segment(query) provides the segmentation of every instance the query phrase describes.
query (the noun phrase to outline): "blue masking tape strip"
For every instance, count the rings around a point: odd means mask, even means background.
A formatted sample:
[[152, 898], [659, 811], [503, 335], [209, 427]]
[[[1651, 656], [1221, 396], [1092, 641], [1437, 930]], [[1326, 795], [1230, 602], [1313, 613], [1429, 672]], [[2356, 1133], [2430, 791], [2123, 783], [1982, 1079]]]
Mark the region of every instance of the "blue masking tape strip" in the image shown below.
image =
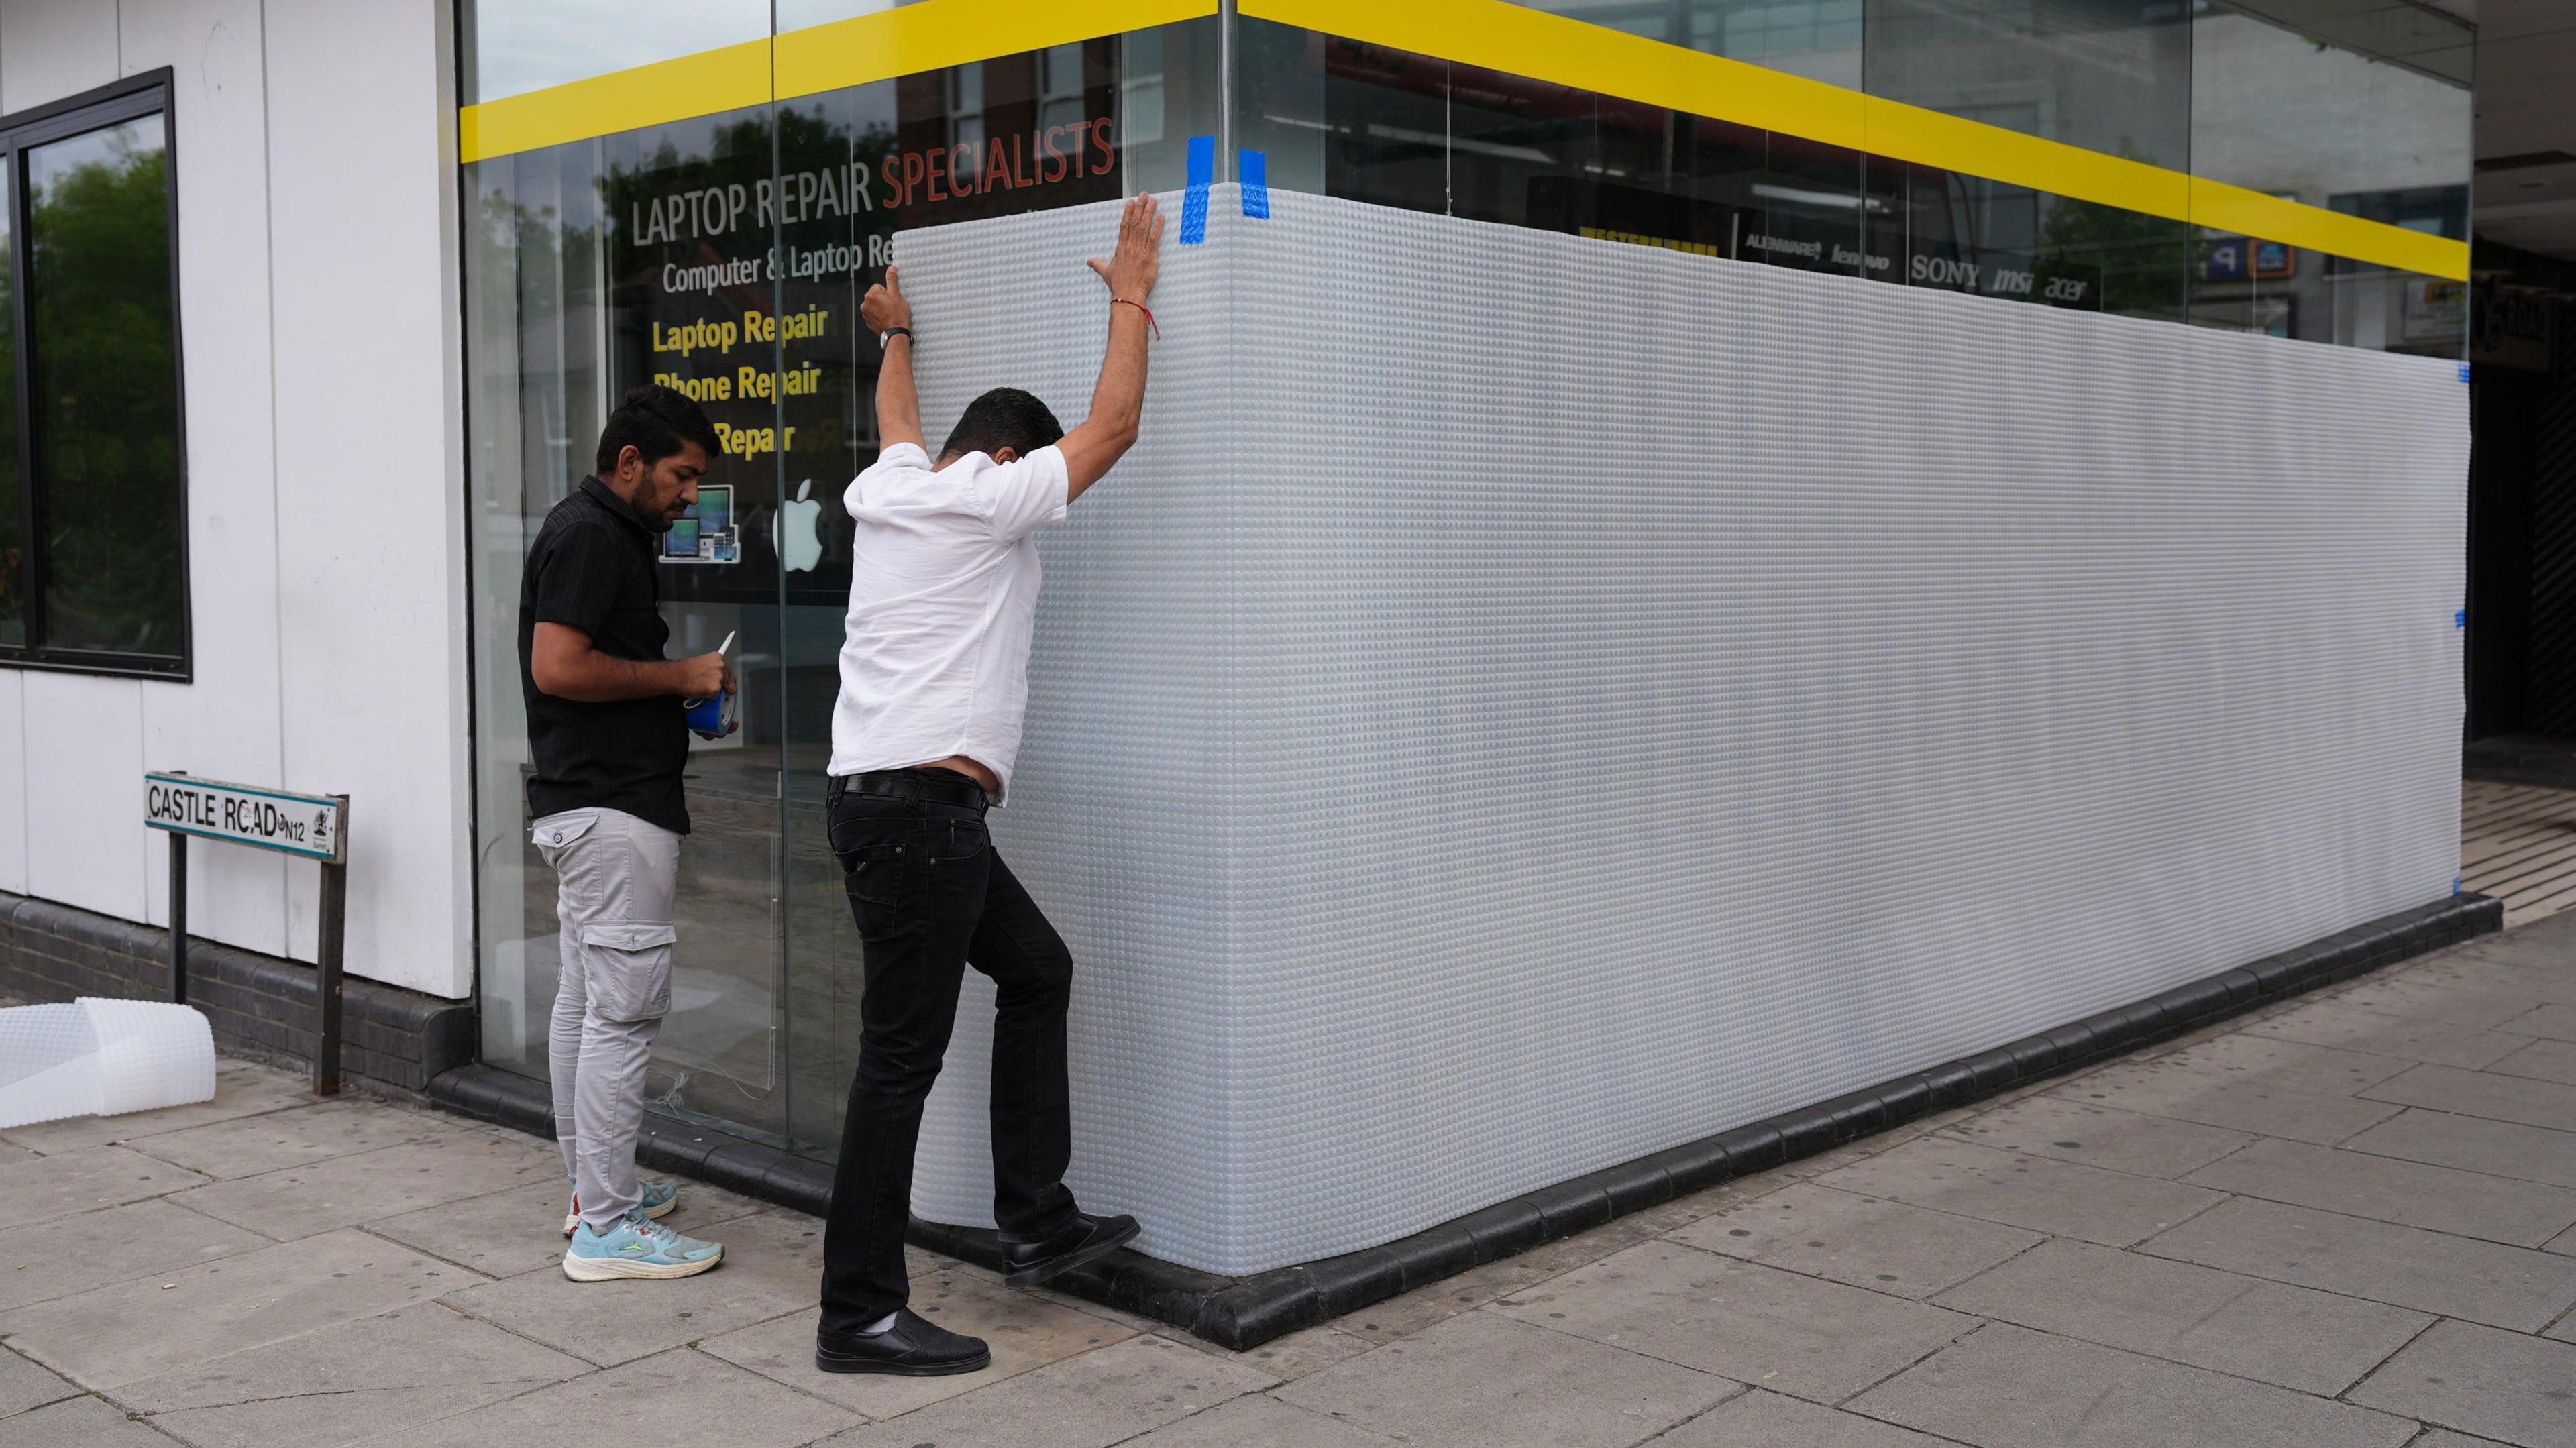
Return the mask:
[[1205, 242], [1210, 189], [1213, 178], [1216, 139], [1212, 136], [1196, 136], [1189, 139], [1187, 154], [1187, 176], [1180, 239], [1182, 245], [1195, 245]]
[[2455, 628], [2465, 629], [2466, 611], [2463, 607], [2455, 613]]
[[1244, 216], [1267, 220], [1271, 214], [1266, 178], [1266, 158], [1263, 152], [1247, 149], [1239, 152], [1239, 173], [1242, 192], [1242, 208]]
[[2463, 384], [2471, 381], [2471, 364], [2462, 362], [2459, 366], [2458, 377]]

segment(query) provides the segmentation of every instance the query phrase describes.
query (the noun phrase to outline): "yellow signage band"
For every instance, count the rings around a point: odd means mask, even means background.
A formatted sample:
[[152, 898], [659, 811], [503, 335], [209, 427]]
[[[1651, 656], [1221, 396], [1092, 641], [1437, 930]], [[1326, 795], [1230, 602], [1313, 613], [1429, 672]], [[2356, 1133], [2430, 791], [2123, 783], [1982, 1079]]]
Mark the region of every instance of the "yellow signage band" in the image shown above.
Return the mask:
[[459, 157], [467, 163], [1049, 47], [1216, 15], [1219, 0], [921, 0], [887, 10], [460, 108]]
[[[1240, 0], [1240, 14], [2062, 196], [2451, 280], [2468, 279], [2468, 244], [1922, 108], [1499, 0]], [[1218, 0], [921, 0], [893, 9], [463, 108], [459, 112], [460, 159], [469, 162], [1216, 14]]]
[[772, 40], [761, 39], [466, 107], [459, 111], [459, 159], [470, 162], [766, 104], [772, 99]]

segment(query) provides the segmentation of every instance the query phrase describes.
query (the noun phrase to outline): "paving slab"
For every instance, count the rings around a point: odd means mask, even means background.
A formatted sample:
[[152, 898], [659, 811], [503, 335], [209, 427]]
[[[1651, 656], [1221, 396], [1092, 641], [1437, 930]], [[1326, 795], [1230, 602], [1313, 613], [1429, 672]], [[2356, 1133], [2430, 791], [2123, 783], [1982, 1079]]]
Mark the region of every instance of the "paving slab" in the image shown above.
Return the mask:
[[[1700, 1218], [1698, 1214], [1661, 1226], [1651, 1212], [1635, 1214], [1556, 1242], [1543, 1244], [1526, 1252], [1488, 1262], [1344, 1316], [1337, 1324], [1364, 1342], [1374, 1344], [1410, 1336], [1511, 1293], [1593, 1263]], [[1728, 1197], [1727, 1201], [1749, 1200], [1797, 1184], [1793, 1179], [1781, 1178], [1767, 1183], [1761, 1192]]]
[[452, 1117], [441, 1118], [362, 1098], [317, 1103], [132, 1139], [132, 1148], [217, 1180], [245, 1177], [413, 1141], [488, 1133]]
[[551, 1143], [478, 1131], [420, 1140], [205, 1186], [186, 1195], [183, 1205], [282, 1241], [334, 1230], [387, 1220], [428, 1206], [467, 1199], [537, 1180], [560, 1181], [561, 1159]]
[[2443, 1429], [2427, 1429], [2425, 1434], [2409, 1444], [2406, 1448], [2515, 1448], [2515, 1445], [2503, 1444], [2490, 1439], [2477, 1438]]
[[820, 1372], [813, 1363], [820, 1307], [811, 1307], [698, 1342], [700, 1350], [875, 1419], [889, 1419], [1135, 1335], [1133, 1328], [1013, 1291], [989, 1280], [962, 1274], [937, 1274], [916, 1282], [910, 1308], [943, 1328], [986, 1340], [993, 1354], [993, 1366], [974, 1374], [921, 1378]]
[[234, 1256], [0, 1314], [0, 1340], [88, 1387], [104, 1389], [183, 1369], [225, 1355], [436, 1297], [473, 1274], [359, 1232], [345, 1231]]
[[2519, 994], [2503, 994], [2399, 976], [2382, 975], [2365, 978], [2360, 984], [2329, 997], [2332, 1001], [2380, 1013], [2479, 1028], [2500, 1028], [2544, 1003], [2539, 997]]
[[2247, 1025], [2247, 1033], [2345, 1050], [2479, 1070], [2533, 1040], [2530, 1035], [2385, 1014], [2328, 998]]
[[165, 1272], [269, 1246], [269, 1239], [158, 1198], [0, 1230], [0, 1311], [76, 1294], [148, 1274]]
[[433, 1302], [346, 1322], [120, 1386], [115, 1400], [163, 1430], [203, 1448], [333, 1448], [379, 1435], [389, 1425], [423, 1424], [589, 1372], [589, 1363], [542, 1348]]
[[[559, 1229], [569, 1195], [560, 1178], [544, 1178], [527, 1184], [364, 1223], [367, 1230], [497, 1278], [513, 1276], [559, 1263], [567, 1244]], [[721, 1223], [770, 1209], [768, 1204], [698, 1182], [681, 1182], [676, 1210], [661, 1221], [684, 1234], [721, 1241]]]
[[1944, 1448], [1944, 1442], [1911, 1430], [1774, 1393], [1758, 1390], [1745, 1393], [1655, 1440], [1653, 1448]]
[[0, 1165], [0, 1220], [20, 1227], [177, 1192], [205, 1184], [207, 1178], [122, 1146], [106, 1145], [67, 1151], [58, 1155], [29, 1157]]
[[1156, 1335], [1138, 1335], [877, 1425], [856, 1428], [828, 1441], [836, 1448], [914, 1448], [926, 1442], [941, 1448], [1103, 1448], [1268, 1387], [1273, 1380], [1251, 1368], [1197, 1352]]
[[2445, 1166], [2496, 1176], [2576, 1188], [2576, 1133], [2421, 1109], [2410, 1109], [2342, 1144], [2344, 1149]]
[[1330, 1323], [1283, 1336], [1250, 1350], [1232, 1351], [1193, 1336], [1177, 1336], [1185, 1346], [1249, 1366], [1286, 1383], [1376, 1347], [1375, 1343]]
[[2133, 1243], [2166, 1229], [2223, 1199], [2220, 1193], [2193, 1186], [2126, 1175], [2046, 1157], [2033, 1157], [1945, 1137], [1926, 1137], [1820, 1178], [1817, 1184], [1970, 1216], [2053, 1235], [2071, 1236], [2117, 1246]]
[[2553, 1039], [2538, 1039], [2481, 1068], [2497, 1074], [2526, 1077], [2566, 1084], [2576, 1084], [2576, 1042]]
[[2139, 1247], [2140, 1252], [2525, 1332], [2537, 1331], [2576, 1303], [2576, 1258], [2300, 1207], [2237, 1198]]
[[2041, 1094], [1956, 1124], [1940, 1133], [1988, 1146], [2157, 1178], [2176, 1179], [2256, 1139], [2246, 1133]]
[[2576, 1086], [2424, 1064], [2367, 1090], [2370, 1099], [2561, 1130], [2576, 1130]]
[[206, 1102], [112, 1116], [79, 1116], [0, 1131], [0, 1140], [49, 1155], [154, 1135], [316, 1102], [309, 1081], [265, 1065], [219, 1056], [216, 1068], [216, 1094]]
[[2417, 1425], [2410, 1420], [2198, 1368], [2003, 1324], [1994, 1324], [1852, 1402], [1851, 1410], [1985, 1448], [2181, 1448], [2185, 1445], [2263, 1445], [2267, 1448], [2398, 1448], [2416, 1435]]
[[2499, 995], [2528, 996], [2545, 1003], [2576, 1004], [2576, 975], [2562, 963], [2536, 963], [2519, 957], [2530, 953], [2522, 943], [2501, 944], [2482, 951], [2475, 947], [2454, 958], [2426, 964], [2408, 972], [2415, 978], [2447, 986], [2487, 991]]
[[1669, 1234], [1670, 1239], [1714, 1252], [1912, 1299], [1926, 1298], [2044, 1240], [2041, 1234], [1974, 1218], [1803, 1183], [1720, 1212]]
[[2576, 1223], [2576, 1190], [2295, 1141], [2265, 1140], [2192, 1174], [2187, 1181], [2232, 1193], [2536, 1248]]
[[83, 1395], [51, 1404], [14, 1417], [0, 1419], [0, 1448], [159, 1448], [169, 1448], [169, 1439], [94, 1396]]
[[465, 1287], [447, 1297], [451, 1305], [508, 1330], [604, 1366], [623, 1363], [816, 1305], [821, 1271], [821, 1221], [775, 1209], [726, 1222], [715, 1238], [726, 1247], [726, 1259], [712, 1271], [677, 1280], [577, 1283], [565, 1278], [557, 1264], [499, 1281]]
[[546, 1448], [635, 1448], [647, 1444], [700, 1444], [736, 1448], [789, 1448], [825, 1437], [856, 1420], [847, 1411], [684, 1347], [537, 1391], [365, 1440], [366, 1448], [499, 1448], [503, 1445], [542, 1445]]
[[1123, 1448], [1246, 1448], [1246, 1444], [1269, 1448], [1386, 1448], [1399, 1440], [1359, 1428], [1328, 1415], [1289, 1404], [1266, 1394], [1249, 1394], [1130, 1440]]
[[1836, 1402], [1933, 1352], [1975, 1326], [1974, 1320], [1937, 1308], [1667, 1242], [1657, 1240], [1499, 1300], [1488, 1312], [1810, 1400]]
[[2510, 1032], [2561, 1040], [2576, 1041], [2576, 1004], [2542, 1004], [2524, 1015], [2508, 1021], [2502, 1029]]
[[2054, 1094], [2069, 1099], [2267, 1136], [2334, 1144], [2396, 1113], [2396, 1107], [2345, 1095], [2329, 1095], [2295, 1091], [2260, 1081], [2175, 1068], [2159, 1061], [2121, 1063], [2057, 1087]]
[[2352, 1401], [2527, 1448], [2576, 1448], [2576, 1346], [2458, 1321], [2435, 1325], [2347, 1396]]
[[2250, 1082], [2313, 1095], [2345, 1096], [2408, 1069], [2408, 1061], [2387, 1055], [2340, 1049], [2240, 1030], [2151, 1059], [2156, 1069]]
[[2564, 965], [2576, 960], [2576, 918], [2562, 912], [2517, 927], [2510, 931], [2486, 935], [2452, 947], [2427, 958], [2424, 963], [2431, 964], [2464, 958], [2494, 957], [2545, 965]]
[[2423, 1313], [2185, 1263], [2059, 1239], [2006, 1263], [1935, 1299], [1939, 1306], [2327, 1396], [2341, 1392], [2434, 1321]]
[[[1742, 1389], [1739, 1383], [1480, 1309], [1289, 1384], [1275, 1394], [1287, 1402], [1417, 1445], [1486, 1448], [1517, 1444], [1548, 1444], [1555, 1448], [1626, 1448], [1683, 1421]], [[887, 1448], [921, 1442], [888, 1436]]]
[[81, 1388], [19, 1354], [0, 1348], [0, 1418], [12, 1417], [43, 1405], [81, 1394]]

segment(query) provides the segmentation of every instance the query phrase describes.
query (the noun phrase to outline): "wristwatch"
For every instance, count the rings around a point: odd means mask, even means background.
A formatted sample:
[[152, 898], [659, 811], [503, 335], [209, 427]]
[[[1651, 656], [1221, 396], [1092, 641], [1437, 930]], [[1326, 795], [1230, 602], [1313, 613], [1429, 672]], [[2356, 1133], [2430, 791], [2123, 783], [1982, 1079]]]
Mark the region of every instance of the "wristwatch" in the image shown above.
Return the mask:
[[912, 329], [907, 326], [898, 326], [885, 329], [880, 335], [880, 345], [882, 350], [890, 346], [890, 342], [895, 336], [900, 335], [911, 341], [913, 337]]

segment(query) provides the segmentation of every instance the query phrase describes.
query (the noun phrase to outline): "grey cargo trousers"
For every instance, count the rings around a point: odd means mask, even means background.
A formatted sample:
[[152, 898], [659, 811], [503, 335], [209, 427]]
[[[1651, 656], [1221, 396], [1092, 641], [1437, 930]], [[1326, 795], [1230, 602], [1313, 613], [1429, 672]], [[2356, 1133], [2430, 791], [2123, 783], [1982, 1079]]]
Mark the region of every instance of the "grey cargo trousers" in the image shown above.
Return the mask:
[[603, 1233], [641, 1200], [634, 1155], [652, 1046], [669, 1008], [679, 834], [607, 807], [551, 814], [534, 822], [531, 840], [558, 876], [561, 971], [549, 1029], [551, 1081], [559, 1144], [586, 1224]]

